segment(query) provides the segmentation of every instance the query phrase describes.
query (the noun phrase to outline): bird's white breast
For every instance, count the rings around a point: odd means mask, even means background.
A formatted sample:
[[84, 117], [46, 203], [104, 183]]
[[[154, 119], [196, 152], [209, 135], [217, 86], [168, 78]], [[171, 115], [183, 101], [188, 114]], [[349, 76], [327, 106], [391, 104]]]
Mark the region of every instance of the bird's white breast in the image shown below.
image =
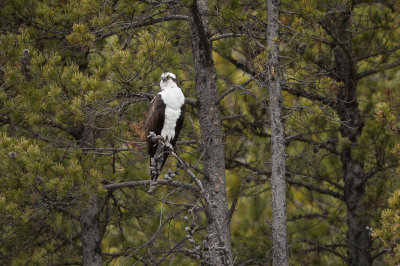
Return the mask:
[[170, 141], [175, 137], [175, 129], [178, 118], [179, 119], [181, 112], [181, 108], [184, 103], [185, 98], [180, 88], [175, 85], [171, 85], [173, 86], [168, 86], [164, 88], [159, 94], [160, 94], [163, 101], [166, 106], [165, 109], [165, 117], [164, 124], [162, 129], [161, 134], [164, 138]]

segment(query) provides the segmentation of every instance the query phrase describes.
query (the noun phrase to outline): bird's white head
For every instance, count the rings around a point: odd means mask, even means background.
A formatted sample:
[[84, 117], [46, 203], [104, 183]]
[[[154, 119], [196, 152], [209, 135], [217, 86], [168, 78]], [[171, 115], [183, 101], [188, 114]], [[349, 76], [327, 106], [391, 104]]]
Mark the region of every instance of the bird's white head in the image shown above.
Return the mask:
[[160, 86], [161, 90], [163, 90], [168, 87], [172, 86], [176, 86], [176, 78], [175, 74], [168, 72], [164, 73], [161, 76]]

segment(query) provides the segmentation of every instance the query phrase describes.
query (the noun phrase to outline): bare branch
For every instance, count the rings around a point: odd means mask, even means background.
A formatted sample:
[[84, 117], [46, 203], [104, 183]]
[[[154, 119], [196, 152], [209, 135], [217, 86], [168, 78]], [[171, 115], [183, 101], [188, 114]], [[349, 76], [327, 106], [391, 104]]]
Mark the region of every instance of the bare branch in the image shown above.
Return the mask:
[[239, 85], [235, 85], [230, 89], [226, 91], [220, 95], [216, 102], [216, 104], [220, 104], [218, 103], [225, 97], [231, 93], [237, 90], [238, 89], [245, 88], [243, 87], [247, 85], [254, 80], [254, 76], [253, 78], [251, 78], [247, 80], [241, 84]]
[[[187, 21], [190, 19], [186, 16], [182, 15], [168, 15], [160, 18], [149, 17], [151, 18], [145, 18], [142, 20], [140, 20], [132, 22], [125, 26], [119, 29], [120, 31], [124, 31], [132, 29], [156, 24], [168, 21], [180, 20]], [[111, 31], [101, 36], [102, 39], [113, 35], [118, 33], [115, 31]]]
[[361, 72], [356, 75], [356, 79], [359, 80], [363, 78], [377, 73], [381, 71], [387, 70], [395, 67], [400, 66], [400, 60], [398, 60], [391, 63], [380, 67], [374, 68], [367, 70]]
[[364, 178], [364, 182], [368, 180], [370, 178], [376, 174], [384, 171], [390, 169], [398, 167], [400, 165], [397, 163], [393, 164], [391, 164], [384, 167], [382, 167], [374, 169], [367, 173], [365, 173]]
[[[115, 183], [107, 184], [103, 186], [106, 189], [112, 190], [122, 188], [129, 187], [133, 187], [148, 186], [153, 182], [150, 180], [142, 180], [138, 181], [131, 181], [119, 183]], [[178, 188], [182, 188], [193, 191], [193, 192], [200, 193], [201, 189], [193, 185], [181, 182], [175, 181], [170, 182], [166, 180], [157, 180], [156, 183], [157, 184], [168, 186], [176, 187]]]
[[329, 106], [330, 107], [335, 110], [336, 110], [336, 102], [331, 98], [327, 98], [319, 95], [315, 93], [309, 93], [302, 89], [292, 88], [286, 85], [282, 85], [282, 89], [287, 92], [293, 95], [303, 97], [314, 101], [318, 101], [325, 105]]
[[334, 32], [328, 27], [321, 22], [317, 23], [327, 32], [329, 36], [331, 36], [335, 43], [337, 43], [346, 55], [351, 65], [353, 65], [353, 58], [347, 46], [348, 44], [349, 43], [344, 42], [338, 38]]
[[[129, 95], [124, 95], [125, 97], [127, 96], [142, 97], [150, 101], [156, 96], [156, 94], [144, 92], [129, 92]], [[197, 100], [190, 98], [185, 98], [185, 102], [195, 107], [199, 106]]]
[[238, 119], [246, 117], [246, 115], [230, 115], [232, 116], [227, 116], [222, 118], [221, 121], [230, 120]]
[[334, 248], [341, 247], [346, 247], [346, 245], [342, 244], [340, 244], [326, 245], [305, 239], [304, 239], [301, 241], [309, 244], [314, 245], [314, 248], [306, 250], [309, 251], [307, 252], [322, 250], [329, 252], [337, 256], [343, 260], [343, 261], [347, 261], [347, 257], [334, 250]]
[[290, 141], [300, 141], [308, 143], [319, 147], [320, 148], [324, 149], [334, 154], [339, 156], [340, 154], [340, 152], [334, 146], [327, 142], [322, 142], [314, 141], [314, 140], [303, 137], [304, 136], [300, 134], [296, 134], [298, 135], [291, 136], [285, 140], [287, 144]]
[[213, 41], [219, 40], [225, 38], [235, 37], [239, 37], [243, 35], [244, 34], [236, 33], [224, 33], [226, 34], [221, 34], [217, 36], [210, 38], [211, 43]]
[[354, 60], [358, 62], [365, 59], [377, 56], [394, 52], [400, 49], [400, 45], [399, 45], [390, 49], [384, 50], [371, 54], [364, 55], [357, 58]]
[[243, 62], [240, 61], [230, 56], [227, 56], [219, 53], [219, 55], [223, 57], [223, 58], [227, 60], [239, 69], [250, 75], [254, 77], [255, 76], [259, 75], [261, 73], [258, 73], [250, 68], [250, 67]]
[[63, 262], [59, 263], [52, 264], [53, 266], [57, 266], [72, 265], [84, 265], [80, 262]]
[[236, 197], [232, 202], [231, 209], [230, 207], [228, 215], [229, 222], [229, 224], [235, 211], [236, 205], [238, 201], [238, 200]]
[[286, 177], [286, 182], [293, 185], [305, 187], [305, 188], [324, 194], [326, 194], [339, 199], [342, 200], [344, 200], [344, 196], [341, 194], [337, 192], [327, 189], [321, 188], [305, 182], [300, 181], [290, 178]]
[[[329, 195], [339, 199], [344, 200], [344, 196], [341, 194], [337, 192], [331, 190], [318, 187], [305, 182], [299, 181], [291, 178], [286, 175], [286, 182], [293, 185], [305, 187], [306, 188], [320, 193]], [[255, 172], [260, 175], [265, 175], [270, 176], [271, 172], [270, 171], [266, 171], [262, 169], [259, 169], [248, 164], [235, 160], [228, 160], [231, 162], [235, 163], [240, 166], [244, 167]]]
[[311, 214], [300, 215], [294, 216], [290, 218], [288, 218], [288, 221], [294, 221], [302, 219], [311, 219], [322, 218], [326, 218], [328, 217], [326, 213], [322, 214], [318, 213], [309, 213]]

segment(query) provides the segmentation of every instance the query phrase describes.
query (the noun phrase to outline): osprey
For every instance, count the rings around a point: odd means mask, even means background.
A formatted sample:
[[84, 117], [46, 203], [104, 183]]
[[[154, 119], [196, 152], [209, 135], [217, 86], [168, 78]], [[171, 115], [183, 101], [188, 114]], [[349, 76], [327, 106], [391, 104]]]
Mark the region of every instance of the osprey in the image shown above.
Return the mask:
[[[152, 101], [148, 112], [145, 127], [147, 139], [147, 147], [150, 158], [150, 172], [152, 182], [156, 181], [163, 167], [168, 156], [168, 145], [159, 147], [157, 139], [154, 135], [150, 136], [152, 131], [156, 136], [160, 135], [175, 148], [176, 142], [183, 124], [185, 113], [185, 98], [181, 90], [176, 83], [176, 76], [172, 73], [167, 72], [162, 74], [161, 77], [160, 86], [161, 90]], [[158, 161], [156, 157], [159, 155], [163, 157]]]

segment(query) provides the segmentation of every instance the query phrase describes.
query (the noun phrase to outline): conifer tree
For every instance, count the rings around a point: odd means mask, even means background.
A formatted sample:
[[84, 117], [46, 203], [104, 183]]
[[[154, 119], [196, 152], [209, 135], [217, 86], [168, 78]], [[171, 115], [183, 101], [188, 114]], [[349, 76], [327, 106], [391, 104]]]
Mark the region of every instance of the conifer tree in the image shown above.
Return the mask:
[[[0, 262], [5, 265], [114, 264], [272, 264], [274, 251], [271, 191], [273, 128], [269, 106], [274, 102], [268, 98], [270, 63], [278, 62], [282, 94], [286, 173], [282, 173], [286, 182], [287, 244], [290, 264], [325, 265], [365, 265], [395, 260], [396, 236], [392, 223], [396, 218], [395, 213], [388, 210], [387, 199], [398, 186], [398, 139], [399, 33], [399, 9], [395, 1], [280, 1], [279, 38], [268, 43], [269, 14], [266, 1], [102, 1], [96, 0], [66, 1], [8, 0], [0, 2], [0, 250]], [[147, 194], [149, 184], [148, 163], [144, 147], [143, 121], [150, 101], [159, 90], [158, 86], [161, 73], [166, 71], [175, 73], [187, 99], [187, 117], [176, 151], [171, 155], [152, 195]], [[388, 206], [395, 209], [396, 192]]]

